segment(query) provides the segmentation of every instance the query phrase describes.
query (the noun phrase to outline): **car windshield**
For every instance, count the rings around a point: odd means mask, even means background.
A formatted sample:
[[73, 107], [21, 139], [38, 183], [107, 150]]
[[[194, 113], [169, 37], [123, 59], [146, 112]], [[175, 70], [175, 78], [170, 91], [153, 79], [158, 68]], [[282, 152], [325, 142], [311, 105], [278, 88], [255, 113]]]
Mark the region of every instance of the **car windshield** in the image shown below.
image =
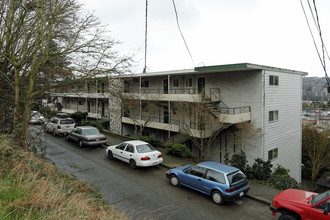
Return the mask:
[[139, 153], [143, 153], [155, 151], [154, 147], [149, 144], [143, 144], [141, 145], [137, 145], [136, 148], [138, 152]]
[[41, 113], [37, 112], [31, 112], [31, 116], [34, 117], [38, 117], [42, 116]]
[[239, 170], [235, 172], [227, 175], [229, 183], [231, 186], [234, 185], [238, 184], [246, 180], [246, 176]]
[[101, 133], [96, 129], [87, 129], [85, 130], [84, 131], [84, 135], [88, 136], [89, 135], [97, 135]]
[[62, 120], [61, 119], [60, 124], [74, 124], [74, 121], [70, 119], [65, 119], [67, 120]]
[[311, 204], [313, 205], [326, 198], [326, 197], [330, 196], [330, 190], [329, 190], [325, 192], [317, 195], [311, 199]]

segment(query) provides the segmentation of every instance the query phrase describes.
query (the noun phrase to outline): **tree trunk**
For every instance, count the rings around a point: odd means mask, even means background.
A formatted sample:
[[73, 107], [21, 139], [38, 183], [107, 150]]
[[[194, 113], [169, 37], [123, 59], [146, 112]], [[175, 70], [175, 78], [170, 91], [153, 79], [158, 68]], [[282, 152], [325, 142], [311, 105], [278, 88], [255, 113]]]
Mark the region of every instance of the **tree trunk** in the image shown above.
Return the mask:
[[14, 84], [15, 94], [14, 107], [15, 105], [14, 114], [13, 129], [15, 137], [19, 137], [20, 135], [20, 123], [19, 125], [20, 117], [20, 84], [19, 69], [15, 67], [15, 80]]

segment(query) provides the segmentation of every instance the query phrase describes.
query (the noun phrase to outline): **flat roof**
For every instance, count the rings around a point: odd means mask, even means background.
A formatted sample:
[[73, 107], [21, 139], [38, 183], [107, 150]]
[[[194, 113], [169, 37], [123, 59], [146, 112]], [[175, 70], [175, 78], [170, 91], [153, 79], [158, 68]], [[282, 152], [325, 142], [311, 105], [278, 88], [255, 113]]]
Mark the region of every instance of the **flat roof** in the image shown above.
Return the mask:
[[203, 74], [204, 73], [229, 72], [247, 71], [252, 70], [262, 70], [275, 71], [282, 72], [304, 76], [306, 76], [309, 74], [306, 72], [293, 70], [273, 67], [254, 64], [248, 63], [238, 63], [236, 64], [217, 65], [211, 66], [206, 66], [196, 67], [192, 69], [188, 69], [178, 70], [166, 71], [152, 72], [146, 73], [132, 74], [125, 76], [128, 77], [136, 77], [157, 76], [179, 75]]

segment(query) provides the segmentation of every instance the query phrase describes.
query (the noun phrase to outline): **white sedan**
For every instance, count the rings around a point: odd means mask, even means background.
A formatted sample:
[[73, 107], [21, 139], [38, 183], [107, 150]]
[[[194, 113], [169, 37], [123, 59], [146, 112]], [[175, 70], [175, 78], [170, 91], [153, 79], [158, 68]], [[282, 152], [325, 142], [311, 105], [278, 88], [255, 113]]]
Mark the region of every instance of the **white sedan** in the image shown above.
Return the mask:
[[162, 153], [158, 151], [151, 145], [149, 143], [137, 140], [132, 140], [134, 141], [127, 141], [120, 144], [107, 147], [106, 152], [109, 159], [117, 158], [118, 159], [123, 161], [127, 163], [129, 163], [130, 167], [134, 169], [138, 166], [142, 167], [155, 166], [162, 163], [163, 162]]

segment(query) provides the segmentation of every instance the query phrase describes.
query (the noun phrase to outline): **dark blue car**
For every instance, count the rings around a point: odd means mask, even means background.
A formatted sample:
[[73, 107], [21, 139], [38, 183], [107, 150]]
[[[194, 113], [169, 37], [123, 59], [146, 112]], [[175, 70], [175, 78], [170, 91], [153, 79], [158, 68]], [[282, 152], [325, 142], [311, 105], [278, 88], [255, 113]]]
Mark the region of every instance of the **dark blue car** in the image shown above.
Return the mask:
[[234, 200], [241, 197], [247, 193], [250, 188], [248, 184], [247, 178], [242, 171], [237, 168], [227, 165], [211, 161], [203, 162], [196, 165], [187, 165], [171, 169], [166, 172], [166, 176], [169, 178], [171, 185], [176, 186], [183, 185], [208, 195], [211, 196], [213, 202], [220, 205], [225, 201], [229, 201]]

